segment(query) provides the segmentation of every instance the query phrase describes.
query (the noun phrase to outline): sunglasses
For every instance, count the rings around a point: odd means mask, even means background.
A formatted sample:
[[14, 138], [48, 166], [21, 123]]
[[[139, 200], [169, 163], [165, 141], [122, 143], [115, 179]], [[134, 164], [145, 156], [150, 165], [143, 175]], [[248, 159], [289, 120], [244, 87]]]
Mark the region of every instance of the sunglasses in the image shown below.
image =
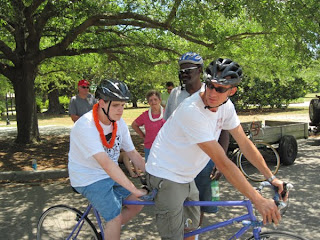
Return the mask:
[[179, 70], [179, 74], [185, 74], [183, 73], [189, 74], [193, 71], [192, 70], [199, 68], [197, 67], [189, 67], [191, 68], [187, 68]]
[[81, 86], [81, 88], [85, 89], [89, 89], [89, 87], [85, 86]]
[[216, 91], [216, 92], [220, 93], [224, 93], [228, 91], [228, 90], [234, 88], [232, 87], [227, 88], [221, 87], [215, 87], [211, 82], [207, 81], [206, 84], [207, 87], [212, 90], [215, 89]]

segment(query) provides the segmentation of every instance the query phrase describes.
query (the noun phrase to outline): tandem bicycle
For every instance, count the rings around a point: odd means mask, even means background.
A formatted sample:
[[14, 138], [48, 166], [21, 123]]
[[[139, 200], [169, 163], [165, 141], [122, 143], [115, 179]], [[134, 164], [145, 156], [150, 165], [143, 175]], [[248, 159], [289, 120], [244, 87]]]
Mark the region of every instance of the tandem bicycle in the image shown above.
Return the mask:
[[[104, 236], [103, 225], [99, 214], [90, 203], [88, 205], [84, 212], [72, 207], [64, 205], [59, 205], [53, 206], [46, 210], [41, 216], [38, 222], [37, 229], [37, 240], [60, 239], [76, 239], [81, 240], [83, 239], [104, 240]], [[252, 231], [252, 236], [247, 239], [254, 240], [306, 240], [306, 239], [290, 232], [282, 231], [274, 231], [264, 232], [262, 231], [263, 225], [262, 221], [258, 220], [250, 200], [243, 200], [239, 201], [187, 201], [183, 204], [186, 206], [209, 206], [232, 207], [240, 206], [245, 207], [247, 213], [238, 215], [227, 220], [206, 226], [185, 234], [185, 238], [191, 236], [204, 233], [228, 226], [237, 223], [241, 223], [238, 231], [228, 238], [229, 240], [238, 239], [246, 232], [250, 230]], [[140, 201], [123, 201], [123, 205], [143, 205], [150, 206], [154, 205], [154, 201], [142, 200]], [[282, 208], [287, 208], [286, 203], [279, 201], [279, 195], [276, 190], [274, 190], [275, 194], [274, 195], [275, 202]], [[274, 187], [268, 182], [262, 182], [257, 189], [261, 194], [263, 187]], [[88, 217], [88, 214], [92, 211], [96, 219], [98, 230]], [[291, 184], [286, 184], [288, 191]], [[153, 195], [151, 199], [155, 196], [155, 192], [152, 192]]]

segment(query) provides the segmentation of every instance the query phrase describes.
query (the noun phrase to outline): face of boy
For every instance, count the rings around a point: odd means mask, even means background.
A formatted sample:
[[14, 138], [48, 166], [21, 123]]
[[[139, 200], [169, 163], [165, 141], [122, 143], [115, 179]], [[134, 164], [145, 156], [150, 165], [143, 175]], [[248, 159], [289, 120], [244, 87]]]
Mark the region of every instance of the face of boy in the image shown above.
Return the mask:
[[[124, 101], [112, 101], [109, 110], [109, 117], [113, 120], [118, 121], [122, 117], [124, 109], [125, 103]], [[107, 111], [109, 104], [109, 102], [107, 102], [101, 101], [103, 102], [101, 107], [102, 107]]]

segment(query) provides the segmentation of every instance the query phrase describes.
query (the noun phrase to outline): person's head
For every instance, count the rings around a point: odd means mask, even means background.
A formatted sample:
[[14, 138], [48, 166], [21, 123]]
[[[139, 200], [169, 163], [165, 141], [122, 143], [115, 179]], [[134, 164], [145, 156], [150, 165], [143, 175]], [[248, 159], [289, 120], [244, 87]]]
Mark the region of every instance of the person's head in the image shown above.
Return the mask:
[[179, 74], [179, 78], [182, 89], [183, 88], [187, 85], [199, 84], [201, 80], [201, 75], [203, 68], [203, 60], [201, 56], [196, 53], [191, 52], [187, 52], [181, 56], [178, 62], [180, 67]]
[[170, 94], [172, 90], [174, 87], [174, 86], [173, 82], [170, 82], [170, 81], [166, 83], [166, 88], [168, 93]]
[[78, 91], [80, 95], [87, 95], [89, 91], [89, 88], [90, 84], [87, 80], [83, 79], [79, 81], [78, 84]]
[[101, 81], [96, 90], [95, 94], [95, 98], [99, 100], [99, 105], [100, 107], [111, 122], [116, 121], [120, 119], [123, 113], [125, 103], [130, 100], [131, 95], [129, 90], [126, 84], [120, 81], [112, 79], [107, 79]]
[[239, 64], [229, 59], [218, 58], [217, 60], [212, 61], [206, 69], [204, 76], [206, 88], [205, 93], [205, 100], [206, 108], [216, 108], [220, 106], [226, 102], [230, 96], [234, 95], [237, 90], [237, 86], [240, 82], [242, 78], [242, 69]]
[[150, 107], [156, 107], [160, 106], [161, 100], [161, 96], [159, 92], [155, 90], [151, 90], [146, 94], [146, 98]]

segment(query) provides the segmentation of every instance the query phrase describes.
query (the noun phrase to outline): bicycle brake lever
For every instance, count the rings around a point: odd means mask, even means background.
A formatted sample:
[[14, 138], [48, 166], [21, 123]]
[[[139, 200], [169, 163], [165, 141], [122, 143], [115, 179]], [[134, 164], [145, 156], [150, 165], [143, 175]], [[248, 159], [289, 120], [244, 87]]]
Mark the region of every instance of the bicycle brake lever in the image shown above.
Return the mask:
[[[293, 189], [293, 185], [290, 183], [288, 183], [284, 182], [283, 185], [283, 191], [281, 192], [281, 196], [282, 200], [286, 195], [288, 191], [289, 193], [289, 190]], [[280, 197], [278, 193], [278, 187], [274, 187], [276, 195], [277, 195], [277, 200], [280, 200]]]

